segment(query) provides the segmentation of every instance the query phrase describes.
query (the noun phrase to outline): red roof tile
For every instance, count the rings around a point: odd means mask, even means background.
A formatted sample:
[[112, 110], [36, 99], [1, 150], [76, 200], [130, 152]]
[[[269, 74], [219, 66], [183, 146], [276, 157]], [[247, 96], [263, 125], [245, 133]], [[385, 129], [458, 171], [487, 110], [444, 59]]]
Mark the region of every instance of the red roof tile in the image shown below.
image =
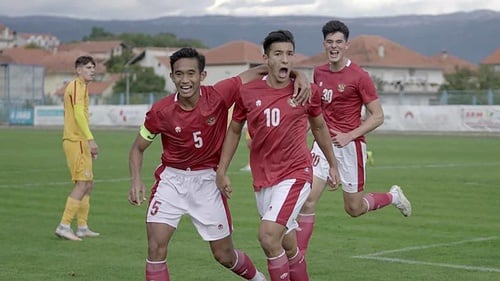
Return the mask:
[[444, 51], [439, 54], [437, 54], [431, 57], [438, 65], [440, 65], [443, 70], [445, 74], [455, 73], [457, 68], [462, 68], [469, 69], [474, 71], [478, 69], [478, 65], [472, 63], [463, 59], [459, 58], [455, 56], [451, 55], [445, 51]]
[[[47, 73], [74, 73], [75, 69], [74, 64], [77, 57], [84, 55], [89, 55], [88, 53], [80, 50], [71, 50], [73, 51], [60, 52], [56, 53], [56, 54], [44, 57], [41, 62], [45, 67]], [[96, 73], [105, 73], [107, 68], [101, 63], [96, 61]]]
[[[387, 39], [376, 35], [362, 35], [352, 39], [346, 54], [353, 61], [362, 67], [371, 66], [393, 68], [416, 68], [437, 69], [441, 68], [432, 59], [412, 50]], [[327, 62], [326, 54], [322, 52], [305, 60], [301, 61], [300, 65], [305, 66], [316, 66]]]
[[90, 53], [100, 53], [107, 52], [118, 46], [122, 44], [122, 41], [116, 40], [112, 40], [110, 41], [88, 41], [72, 43], [64, 44], [60, 45], [58, 48], [59, 51], [80, 50]]
[[262, 53], [263, 55], [262, 49], [259, 45], [246, 41], [232, 41], [222, 45], [209, 50], [203, 52], [206, 58], [207, 65], [234, 64], [260, 64], [263, 62]]
[[484, 59], [481, 63], [484, 64], [494, 64], [492, 65], [500, 64], [500, 48], [497, 48], [496, 50]]
[[13, 48], [4, 49], [3, 52], [4, 55], [10, 57], [14, 63], [20, 64], [35, 65], [42, 65], [42, 61], [44, 57], [49, 56], [53, 53], [44, 49], [32, 48], [17, 47]]
[[[246, 41], [232, 41], [212, 49], [207, 50], [199, 49], [198, 51], [202, 52], [205, 56], [207, 65], [236, 64], [246, 64], [257, 65], [263, 63], [263, 51], [262, 47], [254, 43]], [[295, 60], [299, 61], [303, 60], [308, 57], [299, 53], [295, 53]]]
[[[117, 81], [121, 79], [121, 75], [119, 74], [114, 74], [110, 76], [106, 80], [102, 81], [94, 81], [90, 83], [89, 84], [89, 95], [102, 95], [105, 90], [114, 85]], [[66, 88], [67, 84], [55, 91], [55, 95], [61, 96], [64, 95], [64, 92]]]
[[11, 57], [8, 56], [0, 52], [0, 64], [7, 64], [14, 63], [14, 62]]

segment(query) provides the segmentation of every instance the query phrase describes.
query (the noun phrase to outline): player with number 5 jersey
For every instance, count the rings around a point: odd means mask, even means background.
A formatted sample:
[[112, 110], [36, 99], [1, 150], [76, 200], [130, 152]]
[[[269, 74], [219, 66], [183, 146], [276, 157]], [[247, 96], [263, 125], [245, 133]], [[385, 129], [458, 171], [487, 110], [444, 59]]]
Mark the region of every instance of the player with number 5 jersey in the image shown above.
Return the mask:
[[[148, 255], [146, 261], [146, 281], [170, 281], [170, 276], [167, 261], [168, 245], [183, 215], [188, 215], [202, 239], [208, 242], [214, 258], [225, 267], [246, 280], [261, 281], [265, 280], [265, 275], [257, 271], [252, 261], [243, 251], [234, 249], [231, 236], [232, 230], [232, 221], [226, 198], [222, 196], [215, 184], [215, 168], [219, 161], [220, 153], [227, 126], [228, 110], [235, 101], [239, 88], [242, 84], [261, 77], [268, 69], [264, 66], [258, 66], [243, 72], [237, 76], [223, 80], [212, 86], [202, 86], [201, 83], [207, 75], [205, 69], [205, 57], [192, 48], [183, 48], [170, 56], [171, 72], [170, 76], [176, 87], [176, 93], [168, 96], [155, 103], [146, 114], [145, 120], [130, 150], [129, 161], [131, 183], [128, 199], [131, 204], [139, 206], [146, 196], [141, 174], [144, 152], [159, 134], [163, 148], [160, 164], [155, 171], [155, 180], [149, 200], [146, 219], [146, 228], [148, 240]], [[195, 264], [191, 264], [194, 270], [202, 270]], [[206, 275], [200, 271], [200, 278]]]

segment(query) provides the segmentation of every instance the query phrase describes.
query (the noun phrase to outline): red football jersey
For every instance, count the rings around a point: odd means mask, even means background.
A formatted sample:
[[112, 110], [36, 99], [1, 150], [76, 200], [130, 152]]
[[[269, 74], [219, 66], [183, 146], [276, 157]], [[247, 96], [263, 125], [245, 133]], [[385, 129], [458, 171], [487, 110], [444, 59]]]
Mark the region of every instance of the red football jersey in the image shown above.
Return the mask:
[[[341, 132], [348, 132], [360, 126], [362, 120], [361, 111], [363, 105], [378, 99], [378, 95], [375, 86], [368, 73], [356, 64], [349, 61], [341, 71], [333, 72], [329, 69], [329, 63], [316, 67], [314, 71], [314, 82], [320, 87], [322, 94], [322, 106], [324, 118], [329, 128]], [[357, 138], [364, 141], [364, 135]]]
[[286, 179], [296, 178], [312, 181], [312, 170], [311, 157], [307, 141], [308, 116], [316, 117], [321, 114], [321, 96], [318, 87], [312, 84], [312, 102], [305, 106], [297, 105], [292, 101], [293, 83], [284, 88], [276, 89], [269, 87], [265, 80], [255, 80], [240, 87], [240, 95], [236, 101], [232, 120], [241, 123], [247, 120], [248, 131], [252, 139], [250, 151], [250, 162], [255, 191], [274, 185]]
[[219, 82], [213, 86], [200, 86], [200, 98], [195, 108], [191, 110], [182, 109], [177, 101], [177, 94], [170, 95], [156, 102], [147, 113], [144, 125], [152, 134], [161, 134], [161, 138], [163, 147], [162, 162], [166, 166], [184, 170], [188, 169], [197, 170], [211, 168], [216, 168], [219, 161], [221, 149], [226, 132], [227, 126], [228, 110], [235, 101], [241, 81], [239, 77], [233, 77]]

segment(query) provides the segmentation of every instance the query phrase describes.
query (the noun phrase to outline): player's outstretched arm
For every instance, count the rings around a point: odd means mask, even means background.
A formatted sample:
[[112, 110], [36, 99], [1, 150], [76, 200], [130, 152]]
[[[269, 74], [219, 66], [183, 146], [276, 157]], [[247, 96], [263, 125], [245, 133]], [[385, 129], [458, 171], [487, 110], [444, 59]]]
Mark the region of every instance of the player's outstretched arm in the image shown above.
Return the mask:
[[304, 105], [309, 102], [310, 102], [311, 96], [311, 84], [309, 80], [305, 74], [301, 71], [293, 70], [292, 69], [291, 76], [295, 78], [294, 81], [294, 88], [293, 97], [296, 103], [299, 104]]
[[317, 116], [309, 118], [309, 122], [311, 127], [311, 131], [314, 137], [320, 148], [323, 152], [330, 166], [328, 183], [332, 190], [336, 190], [340, 181], [340, 174], [339, 176], [337, 161], [335, 157], [330, 137], [326, 123], [322, 115], [321, 114]]
[[242, 72], [238, 75], [240, 78], [243, 84], [247, 83], [253, 80], [260, 79], [266, 75], [267, 75], [268, 71], [268, 69], [267, 65], [262, 64], [257, 66], [256, 66], [246, 70]]
[[141, 174], [142, 167], [143, 161], [143, 155], [145, 150], [149, 147], [152, 142], [147, 140], [139, 133], [136, 138], [130, 150], [129, 155], [129, 161], [130, 183], [130, 188], [128, 196], [128, 201], [133, 205], [140, 206], [142, 202], [146, 200], [146, 196], [145, 187], [142, 181]]
[[243, 128], [243, 124], [231, 120], [222, 148], [221, 155], [216, 174], [216, 184], [222, 194], [228, 198], [231, 198], [232, 189], [230, 181], [227, 175], [227, 170], [234, 155], [241, 137], [241, 133]]

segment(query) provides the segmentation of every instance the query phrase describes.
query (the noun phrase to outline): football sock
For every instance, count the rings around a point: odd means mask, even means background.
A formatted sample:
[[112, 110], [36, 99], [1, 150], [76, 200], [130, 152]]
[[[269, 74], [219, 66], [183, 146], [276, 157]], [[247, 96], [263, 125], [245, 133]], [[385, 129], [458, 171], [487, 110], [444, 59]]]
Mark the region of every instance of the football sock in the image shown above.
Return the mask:
[[170, 281], [168, 269], [165, 259], [164, 261], [152, 261], [146, 260], [146, 281]]
[[235, 249], [236, 259], [236, 261], [234, 265], [229, 269], [232, 271], [247, 280], [250, 280], [256, 276], [257, 271], [253, 263], [249, 257], [243, 252]]
[[66, 225], [70, 225], [78, 210], [79, 209], [80, 201], [68, 196], [65, 207], [62, 217], [61, 222], [61, 224]]
[[286, 255], [284, 250], [283, 253], [276, 257], [268, 258], [267, 261], [268, 271], [270, 275], [271, 281], [290, 281], [289, 270], [290, 270], [287, 256]]
[[77, 219], [78, 227], [81, 228], [87, 227], [87, 223], [90, 206], [90, 197], [89, 195], [85, 195], [80, 202], [80, 206], [77, 212]]
[[363, 199], [367, 205], [367, 212], [379, 209], [384, 207], [392, 203], [392, 194], [388, 193], [367, 193], [363, 198]]
[[289, 264], [290, 280], [293, 281], [309, 281], [309, 277], [307, 271], [307, 266], [306, 262], [305, 257], [299, 249], [300, 248], [297, 248], [297, 252], [295, 256], [291, 258], [289, 258]]
[[391, 203], [394, 204], [398, 202], [399, 202], [399, 194], [396, 192], [393, 193], [391, 192], [389, 193], [393, 196], [392, 197]]
[[299, 214], [297, 220], [299, 227], [296, 231], [297, 240], [298, 246], [303, 255], [305, 255], [307, 251], [309, 241], [312, 235], [315, 221], [315, 214], [313, 213], [311, 214]]

